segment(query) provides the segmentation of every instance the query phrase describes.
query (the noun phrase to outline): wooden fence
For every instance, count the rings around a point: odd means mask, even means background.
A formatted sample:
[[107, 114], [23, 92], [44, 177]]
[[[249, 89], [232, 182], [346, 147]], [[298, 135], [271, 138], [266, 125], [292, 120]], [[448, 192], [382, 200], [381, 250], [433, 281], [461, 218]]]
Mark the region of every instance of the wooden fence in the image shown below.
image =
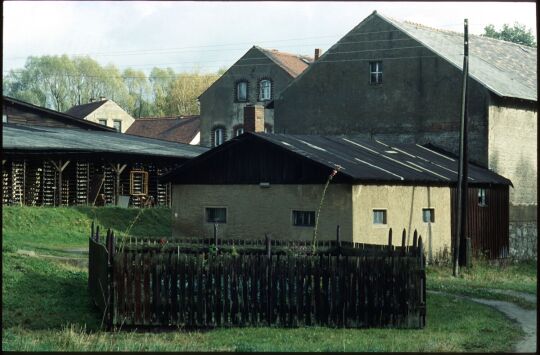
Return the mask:
[[[413, 236], [413, 245], [406, 246], [404, 232], [401, 247], [391, 246], [391, 231], [388, 246], [377, 246], [339, 242], [318, 244], [317, 252], [313, 254], [309, 243], [273, 243], [268, 239], [257, 248], [252, 245], [248, 248], [239, 247], [245, 242], [236, 239], [234, 252], [226, 248], [230, 241], [218, 240], [216, 244], [197, 243], [192, 240], [154, 241], [144, 243], [140, 240], [116, 241], [114, 235], [108, 231], [105, 246], [99, 242], [99, 231], [90, 237], [89, 286], [92, 297], [103, 312], [108, 327], [172, 326], [195, 327], [264, 326], [294, 327], [308, 325], [340, 327], [395, 327], [422, 328], [425, 324], [426, 305], [425, 264], [421, 237]], [[193, 249], [193, 244], [207, 245], [205, 250], [201, 247]], [[105, 282], [109, 287], [99, 288]]]

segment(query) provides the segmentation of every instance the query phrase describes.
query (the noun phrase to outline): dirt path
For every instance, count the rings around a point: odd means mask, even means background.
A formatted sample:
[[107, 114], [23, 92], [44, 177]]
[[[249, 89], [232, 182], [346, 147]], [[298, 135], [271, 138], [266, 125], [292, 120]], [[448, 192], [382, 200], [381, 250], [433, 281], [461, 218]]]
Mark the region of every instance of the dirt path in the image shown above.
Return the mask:
[[[524, 338], [515, 345], [514, 351], [518, 352], [535, 353], [537, 348], [537, 310], [526, 310], [512, 303], [503, 301], [483, 299], [457, 295], [435, 291], [430, 291], [428, 292], [443, 294], [466, 299], [493, 307], [504, 314], [509, 318], [516, 321], [522, 328], [526, 334]], [[501, 290], [497, 290], [498, 293], [502, 293], [524, 298], [532, 302], [536, 301], [535, 295], [525, 294], [518, 292]]]

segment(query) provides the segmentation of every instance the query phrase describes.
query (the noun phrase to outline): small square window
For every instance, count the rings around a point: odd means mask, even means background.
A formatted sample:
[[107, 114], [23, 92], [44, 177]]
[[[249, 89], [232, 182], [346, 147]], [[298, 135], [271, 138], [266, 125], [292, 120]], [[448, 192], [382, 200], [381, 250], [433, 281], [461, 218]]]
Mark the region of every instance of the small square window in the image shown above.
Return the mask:
[[315, 226], [315, 211], [301, 211], [293, 210], [293, 225], [296, 226]]
[[121, 121], [119, 120], [114, 120], [113, 122], [113, 126], [117, 132], [121, 132]]
[[433, 223], [435, 222], [434, 209], [432, 208], [426, 208], [422, 209], [422, 218], [424, 223]]
[[209, 223], [226, 223], [227, 219], [227, 213], [226, 208], [207, 208], [205, 209], [206, 213], [206, 222]]
[[99, 119], [99, 124], [106, 126], [107, 126], [107, 120], [105, 119]]
[[369, 63], [370, 67], [370, 84], [382, 84], [382, 78], [383, 70], [382, 61], [374, 61], [376, 62], [371, 62]]
[[478, 204], [480, 207], [484, 207], [487, 206], [486, 189], [482, 188], [479, 188], [478, 191]]
[[373, 224], [387, 224], [387, 211], [385, 210], [373, 210]]

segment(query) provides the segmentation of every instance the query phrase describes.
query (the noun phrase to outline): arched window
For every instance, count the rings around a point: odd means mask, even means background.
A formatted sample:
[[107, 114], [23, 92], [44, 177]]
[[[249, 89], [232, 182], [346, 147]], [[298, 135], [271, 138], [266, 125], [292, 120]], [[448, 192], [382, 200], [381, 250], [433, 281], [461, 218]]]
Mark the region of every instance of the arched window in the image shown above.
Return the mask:
[[212, 147], [216, 147], [222, 144], [226, 139], [226, 135], [225, 128], [220, 126], [221, 127], [216, 127], [212, 130], [212, 134], [211, 139]]
[[237, 125], [233, 127], [233, 133], [235, 137], [236, 137], [244, 133], [244, 130], [243, 125]]
[[259, 101], [266, 101], [271, 99], [272, 85], [271, 81], [268, 79], [264, 79], [260, 81], [259, 86]]
[[236, 85], [236, 101], [241, 102], [246, 102], [248, 99], [248, 85], [247, 81], [238, 81]]

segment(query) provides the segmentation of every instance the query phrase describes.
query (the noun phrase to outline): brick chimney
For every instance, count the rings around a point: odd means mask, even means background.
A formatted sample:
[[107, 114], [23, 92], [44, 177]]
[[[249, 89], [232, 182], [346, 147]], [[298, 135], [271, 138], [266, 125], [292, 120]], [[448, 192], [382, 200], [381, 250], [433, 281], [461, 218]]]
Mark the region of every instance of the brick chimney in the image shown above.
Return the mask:
[[260, 105], [255, 105], [249, 104], [244, 107], [244, 132], [264, 132], [264, 106]]
[[321, 49], [319, 48], [315, 48], [314, 55], [314, 61], [317, 61], [319, 58], [321, 54]]

